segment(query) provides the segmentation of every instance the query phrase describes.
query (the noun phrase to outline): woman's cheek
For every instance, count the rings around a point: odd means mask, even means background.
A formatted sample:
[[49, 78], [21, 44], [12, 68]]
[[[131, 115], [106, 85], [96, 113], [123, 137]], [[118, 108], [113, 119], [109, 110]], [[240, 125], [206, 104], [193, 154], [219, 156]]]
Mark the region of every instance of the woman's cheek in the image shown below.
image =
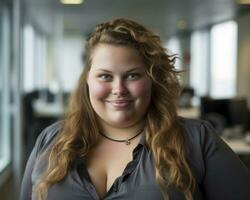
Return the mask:
[[146, 97], [151, 96], [151, 81], [143, 80], [141, 81], [140, 81], [136, 83], [133, 86], [132, 84], [131, 90], [133, 94], [133, 96], [142, 97]]
[[92, 97], [93, 98], [98, 99], [102, 99], [108, 96], [109, 94], [109, 92], [110, 90], [108, 85], [104, 83], [94, 82], [93, 82], [89, 84], [89, 91], [92, 91], [90, 92]]

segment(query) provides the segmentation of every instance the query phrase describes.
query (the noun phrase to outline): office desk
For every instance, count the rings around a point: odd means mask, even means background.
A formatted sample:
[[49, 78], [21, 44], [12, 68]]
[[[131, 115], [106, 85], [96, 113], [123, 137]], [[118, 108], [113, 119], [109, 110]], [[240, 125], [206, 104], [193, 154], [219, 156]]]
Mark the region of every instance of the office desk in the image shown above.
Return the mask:
[[62, 102], [53, 102], [51, 103], [45, 102], [42, 100], [38, 100], [34, 102], [32, 106], [33, 106], [34, 113], [36, 117], [52, 117], [54, 118], [63, 116], [65, 110], [64, 109]]
[[191, 107], [189, 108], [178, 108], [177, 111], [178, 115], [183, 117], [197, 119], [200, 117], [200, 111], [198, 107]]
[[250, 144], [248, 143], [243, 139], [229, 139], [231, 140], [223, 138], [222, 138], [231, 148], [236, 154], [246, 155], [250, 155]]

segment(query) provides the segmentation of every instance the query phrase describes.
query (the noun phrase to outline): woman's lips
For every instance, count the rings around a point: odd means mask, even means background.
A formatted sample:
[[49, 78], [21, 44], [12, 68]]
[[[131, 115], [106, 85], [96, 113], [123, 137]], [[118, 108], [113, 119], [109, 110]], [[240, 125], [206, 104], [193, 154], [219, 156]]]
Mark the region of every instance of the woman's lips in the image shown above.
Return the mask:
[[118, 108], [127, 108], [132, 101], [130, 100], [108, 100], [107, 102], [111, 104], [113, 107]]

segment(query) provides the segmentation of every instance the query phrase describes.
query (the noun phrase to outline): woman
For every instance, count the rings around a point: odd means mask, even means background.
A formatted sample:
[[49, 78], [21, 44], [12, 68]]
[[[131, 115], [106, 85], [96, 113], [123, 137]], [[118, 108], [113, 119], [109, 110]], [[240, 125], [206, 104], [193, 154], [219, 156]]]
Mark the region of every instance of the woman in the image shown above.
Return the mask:
[[167, 55], [158, 36], [139, 24], [128, 19], [117, 19], [99, 25], [88, 39], [86, 45], [86, 65], [81, 76], [77, 87], [71, 99], [66, 119], [47, 128], [42, 132], [38, 139], [27, 165], [22, 185], [21, 200], [36, 199], [58, 200], [119, 199], [141, 199], [146, 200], [165, 199], [178, 200], [182, 199], [197, 200], [207, 199], [212, 200], [222, 199], [233, 200], [245, 200], [250, 199], [250, 173], [237, 157], [214, 132], [210, 125], [202, 121], [179, 118], [176, 113], [176, 102], [180, 89], [174, 65], [175, 57]]

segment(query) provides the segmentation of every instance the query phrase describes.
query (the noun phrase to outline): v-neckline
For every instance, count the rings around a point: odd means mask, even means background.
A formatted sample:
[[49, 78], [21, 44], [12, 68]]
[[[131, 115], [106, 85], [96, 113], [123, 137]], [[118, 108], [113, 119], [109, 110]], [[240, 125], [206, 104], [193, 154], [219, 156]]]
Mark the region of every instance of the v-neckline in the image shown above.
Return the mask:
[[139, 143], [134, 149], [132, 152], [132, 160], [129, 162], [128, 162], [121, 175], [116, 178], [108, 190], [106, 187], [106, 191], [102, 199], [97, 192], [97, 189], [93, 182], [85, 164], [86, 160], [85, 159], [83, 160], [80, 168], [78, 168], [78, 172], [80, 176], [80, 178], [84, 183], [84, 178], [88, 183], [90, 187], [87, 187], [87, 189], [91, 195], [95, 200], [102, 200], [106, 198], [113, 190], [116, 192], [120, 189], [119, 188], [125, 177], [133, 172], [138, 164], [140, 155], [139, 154], [135, 154], [135, 150], [137, 152], [138, 149], [143, 146], [143, 145]]

